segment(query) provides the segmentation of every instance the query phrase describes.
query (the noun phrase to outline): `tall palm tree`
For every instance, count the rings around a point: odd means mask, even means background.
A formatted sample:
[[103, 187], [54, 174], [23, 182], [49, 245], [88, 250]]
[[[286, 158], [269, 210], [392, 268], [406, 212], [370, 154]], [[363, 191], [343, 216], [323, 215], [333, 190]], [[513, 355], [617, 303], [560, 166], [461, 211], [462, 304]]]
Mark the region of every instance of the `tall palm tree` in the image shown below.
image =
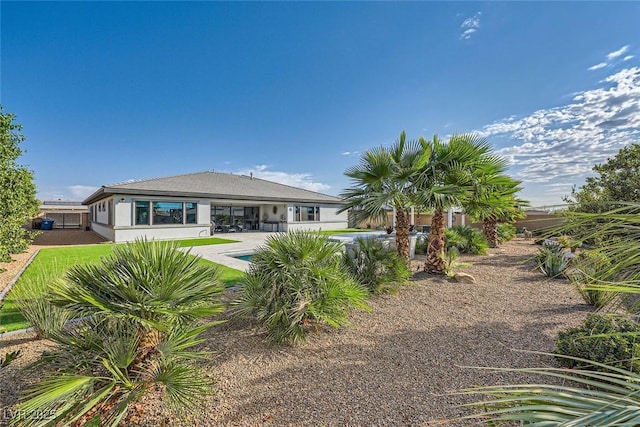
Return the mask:
[[444, 253], [445, 249], [445, 230], [444, 211], [456, 206], [463, 206], [472, 194], [476, 177], [482, 175], [479, 171], [486, 170], [498, 170], [505, 167], [506, 162], [503, 158], [492, 153], [489, 143], [484, 139], [474, 134], [452, 135], [447, 142], [443, 142], [435, 135], [431, 141], [421, 140], [421, 151], [424, 164], [415, 178], [415, 183], [418, 190], [418, 203], [422, 208], [433, 210], [432, 222], [426, 256], [425, 271], [435, 274], [443, 274], [445, 269]]
[[494, 174], [492, 170], [487, 173], [482, 173], [475, 182], [470, 198], [464, 204], [465, 213], [474, 221], [479, 221], [483, 223], [483, 233], [491, 247], [499, 246], [498, 223], [514, 221], [525, 216], [521, 208], [526, 202], [516, 197], [516, 193], [521, 191], [520, 182], [500, 173]]
[[[198, 336], [215, 322], [193, 325], [200, 319], [220, 313], [224, 307], [218, 302], [223, 289], [215, 267], [201, 263], [199, 259], [179, 250], [176, 243], [140, 242], [115, 247], [113, 255], [103, 259], [100, 265], [79, 265], [72, 268], [64, 279], [51, 285], [51, 302], [68, 310], [78, 319], [74, 324], [50, 337], [59, 346], [41, 360], [55, 369], [44, 380], [34, 385], [17, 410], [26, 418], [14, 420], [21, 425], [116, 425], [143, 412], [138, 402], [149, 393], [164, 395], [171, 408], [179, 409], [193, 409], [211, 389], [211, 381], [200, 373], [193, 361], [205, 355], [191, 348], [204, 340]], [[47, 413], [51, 418], [44, 419], [31, 415]]]
[[388, 206], [395, 210], [396, 218], [396, 242], [399, 256], [409, 261], [409, 247], [410, 207], [415, 205], [416, 193], [416, 188], [413, 183], [416, 173], [426, 165], [425, 153], [421, 148], [425, 142], [422, 138], [418, 141], [405, 139], [407, 134], [403, 131], [397, 141], [389, 148], [381, 146], [367, 151], [362, 156], [358, 165], [348, 168], [344, 174], [352, 179], [352, 186], [344, 191], [341, 195], [345, 202], [339, 213], [353, 208], [360, 220], [376, 218], [386, 218]]

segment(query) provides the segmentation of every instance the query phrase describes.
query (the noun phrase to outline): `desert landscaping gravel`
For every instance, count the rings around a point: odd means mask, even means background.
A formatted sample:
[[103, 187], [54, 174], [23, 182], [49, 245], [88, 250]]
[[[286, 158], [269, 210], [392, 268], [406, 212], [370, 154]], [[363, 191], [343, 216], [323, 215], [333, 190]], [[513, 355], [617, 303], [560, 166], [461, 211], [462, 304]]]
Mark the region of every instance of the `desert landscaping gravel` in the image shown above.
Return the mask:
[[[397, 294], [373, 297], [370, 303], [373, 312], [353, 312], [351, 327], [337, 330], [324, 328], [310, 334], [307, 344], [294, 347], [271, 347], [264, 343], [265, 334], [257, 325], [247, 320], [231, 319], [207, 332], [203, 348], [213, 353], [202, 368], [216, 380], [215, 392], [196, 416], [166, 417], [163, 401], [151, 400], [142, 425], [227, 426], [376, 426], [475, 425], [471, 420], [454, 420], [470, 412], [459, 405], [472, 401], [473, 397], [451, 393], [471, 386], [524, 382], [537, 382], [542, 379], [518, 373], [495, 372], [470, 367], [524, 367], [557, 365], [553, 357], [525, 351], [552, 352], [557, 331], [580, 324], [590, 309], [565, 280], [549, 280], [525, 263], [537, 249], [530, 240], [517, 239], [485, 255], [459, 259], [474, 264], [460, 270], [475, 277], [477, 283], [458, 283], [447, 278], [416, 273], [411, 284], [401, 289]], [[23, 355], [7, 368], [0, 370], [0, 406], [8, 413], [21, 391], [34, 375], [22, 371], [26, 364], [37, 359], [49, 343], [23, 336], [0, 340], [0, 352], [22, 349]]]

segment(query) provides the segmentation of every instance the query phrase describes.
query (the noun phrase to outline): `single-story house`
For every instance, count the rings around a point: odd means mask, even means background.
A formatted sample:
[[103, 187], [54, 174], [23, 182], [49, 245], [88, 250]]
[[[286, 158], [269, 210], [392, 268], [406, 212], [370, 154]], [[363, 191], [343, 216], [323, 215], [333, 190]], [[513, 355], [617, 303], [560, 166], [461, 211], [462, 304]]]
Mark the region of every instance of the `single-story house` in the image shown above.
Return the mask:
[[211, 235], [216, 231], [234, 231], [255, 230], [272, 231], [336, 229], [348, 228], [348, 212], [336, 213], [343, 203], [340, 198], [248, 176], [206, 171], [196, 173], [135, 181], [103, 186], [82, 202], [89, 207], [89, 218], [92, 230], [110, 240], [117, 242], [132, 241], [138, 238], [159, 239], [172, 239], [202, 237]]

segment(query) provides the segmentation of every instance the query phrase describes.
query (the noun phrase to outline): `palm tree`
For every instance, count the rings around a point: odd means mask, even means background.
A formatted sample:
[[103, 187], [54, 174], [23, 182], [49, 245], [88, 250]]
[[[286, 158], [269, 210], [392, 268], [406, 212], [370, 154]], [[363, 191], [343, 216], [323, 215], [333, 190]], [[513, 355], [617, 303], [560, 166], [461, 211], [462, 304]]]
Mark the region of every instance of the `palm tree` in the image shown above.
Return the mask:
[[418, 141], [405, 139], [407, 134], [403, 131], [397, 141], [389, 148], [381, 146], [370, 150], [363, 154], [358, 165], [348, 168], [344, 174], [352, 179], [352, 186], [343, 192], [341, 196], [345, 202], [339, 213], [353, 208], [360, 220], [379, 218], [386, 218], [388, 206], [395, 210], [396, 218], [396, 243], [399, 256], [409, 261], [409, 223], [410, 207], [415, 204], [416, 188], [413, 184], [413, 180], [417, 172], [423, 168], [425, 164], [424, 152], [420, 149], [424, 142], [422, 138]]
[[[596, 369], [544, 368], [504, 369], [499, 370], [533, 373], [560, 380], [560, 384], [532, 384], [504, 385], [474, 388], [466, 392], [473, 394], [487, 396], [490, 400], [470, 405], [482, 408], [483, 412], [473, 417], [486, 419], [491, 425], [508, 424], [519, 421], [527, 425], [558, 426], [562, 425], [581, 426], [635, 426], [640, 424], [640, 374], [593, 361], [564, 356]], [[599, 242], [597, 252], [608, 257], [609, 268], [594, 270], [596, 285], [590, 285], [590, 289], [640, 295], [640, 203], [628, 203], [624, 207], [598, 214], [571, 212], [567, 213], [567, 222], [554, 230], [555, 234], [571, 231], [578, 240]]]
[[[217, 322], [193, 324], [201, 319], [220, 313], [223, 308], [218, 301], [223, 288], [217, 277], [217, 269], [178, 249], [176, 243], [139, 241], [131, 244], [115, 246], [113, 254], [98, 265], [79, 265], [72, 268], [63, 279], [51, 285], [51, 302], [70, 311], [78, 321], [50, 337], [59, 346], [42, 359], [55, 369], [45, 379], [33, 386], [18, 409], [26, 418], [14, 421], [23, 425], [117, 425], [127, 419], [131, 421], [143, 411], [139, 403], [145, 395], [152, 393], [163, 395], [173, 409], [193, 409], [211, 389], [211, 381], [201, 374], [192, 362], [204, 356], [203, 352], [193, 351], [192, 347], [203, 341], [198, 335]], [[31, 418], [30, 414], [51, 414], [51, 418], [46, 420]]]
[[489, 143], [484, 139], [472, 134], [452, 135], [448, 142], [444, 143], [435, 135], [431, 141], [421, 140], [421, 147], [423, 163], [414, 181], [418, 190], [418, 203], [420, 207], [434, 211], [427, 249], [425, 271], [436, 274], [443, 274], [445, 269], [444, 253], [445, 249], [445, 231], [444, 212], [452, 207], [465, 205], [472, 195], [477, 176], [481, 176], [483, 170], [490, 171], [499, 170], [505, 167], [506, 161], [499, 156], [492, 154]]
[[483, 233], [492, 248], [499, 246], [498, 222], [512, 222], [525, 216], [520, 206], [527, 203], [515, 196], [521, 189], [520, 182], [500, 173], [494, 174], [492, 170], [490, 174], [484, 173], [479, 176], [475, 183], [470, 199], [464, 205], [465, 213], [474, 221], [479, 221], [483, 223]]

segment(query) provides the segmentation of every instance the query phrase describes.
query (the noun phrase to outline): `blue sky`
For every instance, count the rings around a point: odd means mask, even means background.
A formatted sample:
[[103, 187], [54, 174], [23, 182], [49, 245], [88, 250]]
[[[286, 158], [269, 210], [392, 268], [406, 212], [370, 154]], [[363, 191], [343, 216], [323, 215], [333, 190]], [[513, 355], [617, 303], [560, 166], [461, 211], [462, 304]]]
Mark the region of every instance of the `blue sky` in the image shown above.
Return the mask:
[[535, 205], [559, 203], [573, 184], [581, 185], [594, 163], [601, 163], [625, 145], [640, 140], [640, 2], [64, 2], [1, 2], [0, 103], [24, 125], [26, 154], [19, 160], [34, 171], [40, 199], [82, 199], [103, 184], [208, 170], [247, 174], [336, 195], [350, 184], [343, 174], [369, 147], [391, 144], [404, 129], [410, 138], [476, 131], [490, 140], [496, 151], [512, 160], [511, 174], [524, 182], [523, 195]]

